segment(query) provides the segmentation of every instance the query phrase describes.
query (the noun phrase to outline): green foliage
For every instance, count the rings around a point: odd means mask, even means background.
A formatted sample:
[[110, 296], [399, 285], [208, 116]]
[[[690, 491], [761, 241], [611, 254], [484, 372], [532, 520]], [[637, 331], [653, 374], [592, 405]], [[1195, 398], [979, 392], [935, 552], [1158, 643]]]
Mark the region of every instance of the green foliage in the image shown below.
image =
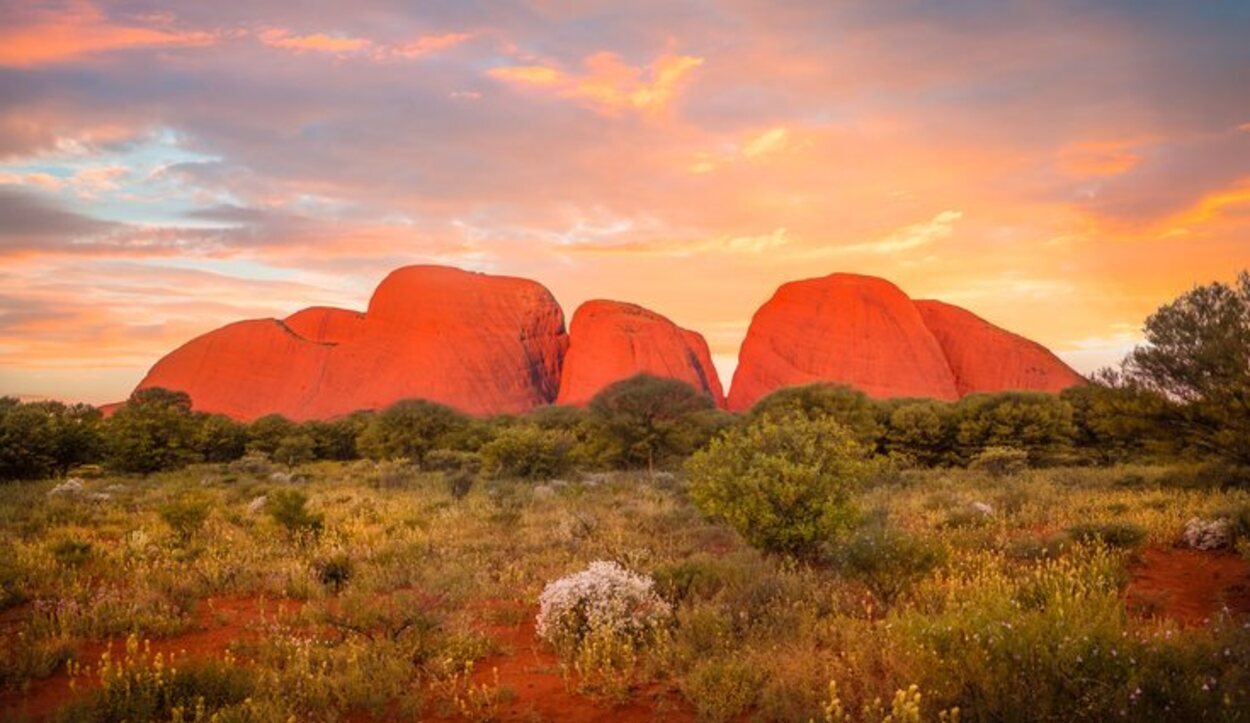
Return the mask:
[[956, 459], [955, 450], [954, 410], [950, 404], [934, 400], [904, 400], [890, 404], [885, 434], [885, 451], [905, 455], [920, 465], [933, 466], [953, 463]]
[[1244, 441], [1250, 437], [1250, 272], [1242, 271], [1235, 284], [1215, 283], [1195, 288], [1156, 310], [1144, 323], [1145, 344], [1134, 349], [1123, 362], [1123, 373], [1126, 381], [1179, 403], [1166, 410], [1164, 422], [1195, 449], [1242, 463], [1250, 463], [1250, 446]]
[[1131, 523], [1111, 522], [1089, 522], [1070, 526], [1067, 531], [1071, 538], [1079, 542], [1100, 542], [1111, 547], [1126, 548], [1135, 547], [1145, 539], [1146, 531], [1139, 526]]
[[180, 544], [185, 545], [190, 541], [193, 536], [201, 530], [207, 520], [212, 508], [211, 500], [204, 495], [190, 494], [184, 494], [160, 506], [158, 511], [161, 518], [169, 527]]
[[317, 535], [322, 531], [324, 524], [324, 515], [310, 512], [307, 508], [308, 497], [303, 491], [295, 489], [279, 489], [268, 494], [265, 509], [274, 520], [289, 532], [296, 535], [305, 534]]
[[750, 411], [748, 417], [754, 419], [764, 415], [779, 416], [829, 417], [846, 427], [863, 447], [870, 451], [877, 450], [884, 432], [881, 420], [885, 415], [885, 408], [872, 400], [862, 392], [848, 386], [824, 383], [817, 383], [801, 386], [783, 388], [768, 395], [758, 401]]
[[104, 426], [109, 466], [117, 471], [145, 473], [178, 468], [200, 459], [197, 443], [199, 427], [196, 417], [191, 411], [191, 401], [187, 394], [158, 388], [149, 388], [135, 391], [128, 401], [109, 418]]
[[494, 476], [541, 479], [558, 477], [567, 473], [572, 465], [571, 452], [576, 440], [566, 432], [546, 429], [526, 424], [520, 424], [502, 430], [480, 450], [483, 471]]
[[391, 406], [371, 418], [357, 440], [357, 449], [367, 458], [378, 460], [405, 458], [420, 462], [433, 449], [465, 449], [471, 423], [466, 417], [449, 407], [424, 400], [405, 400]]
[[270, 414], [253, 421], [248, 427], [248, 436], [247, 451], [264, 454], [272, 458], [284, 439], [300, 433], [298, 425], [281, 415], [277, 414]]
[[606, 461], [619, 467], [652, 469], [671, 460], [688, 454], [702, 444], [715, 432], [719, 422], [712, 400], [680, 381], [641, 374], [612, 384], [598, 393], [589, 403], [590, 422], [595, 433], [603, 442]]
[[1162, 422], [1171, 406], [1163, 397], [1139, 386], [1124, 385], [1118, 375], [1104, 370], [1096, 375], [1091, 383], [1072, 387], [1062, 392], [1060, 398], [1072, 406], [1076, 434], [1074, 441], [1082, 458], [1096, 464], [1113, 464], [1138, 459], [1165, 458], [1173, 455], [1176, 445], [1175, 435]]
[[98, 461], [102, 450], [100, 430], [100, 412], [87, 405], [66, 405], [59, 402], [43, 402], [21, 403], [12, 398], [2, 398], [0, 406], [0, 481], [22, 479], [39, 479], [63, 474], [72, 467]]
[[248, 427], [222, 415], [199, 415], [199, 427], [196, 440], [196, 449], [206, 462], [230, 462], [241, 458], [245, 453], [248, 441]]
[[870, 470], [863, 449], [847, 428], [829, 416], [781, 416], [763, 415], [740, 427], [731, 428], [694, 455], [688, 463], [691, 499], [707, 516], [726, 521], [755, 546], [768, 551], [804, 557], [813, 556], [823, 544], [848, 528], [855, 517], [854, 494]]
[[835, 556], [842, 568], [865, 583], [882, 602], [888, 604], [945, 561], [945, 551], [931, 540], [927, 540], [883, 523], [873, 523], [859, 530], [838, 549]]
[[317, 561], [314, 566], [319, 580], [322, 584], [333, 588], [334, 592], [338, 593], [352, 578], [355, 568], [351, 558], [344, 552], [338, 551]]
[[1019, 474], [1028, 468], [1029, 458], [1029, 453], [1022, 449], [1006, 446], [991, 446], [982, 450], [973, 457], [969, 464], [969, 469], [982, 471], [996, 478], [1002, 478], [1014, 476]]
[[152, 652], [133, 635], [127, 641], [125, 655], [119, 660], [112, 660], [106, 652], [95, 672], [99, 685], [91, 689], [86, 698], [76, 701], [59, 713], [58, 720], [88, 723], [112, 723], [126, 721], [169, 721], [250, 720], [246, 703], [255, 690], [255, 675], [229, 658], [222, 660], [197, 660], [184, 663]]
[[955, 407], [956, 421], [956, 441], [962, 455], [966, 461], [987, 447], [1015, 447], [1027, 451], [1031, 465], [1041, 465], [1059, 459], [1071, 452], [1076, 432], [1071, 405], [1056, 395], [1038, 393], [1008, 392], [994, 395], [971, 395], [960, 400]]
[[58, 564], [67, 567], [80, 567], [91, 559], [94, 549], [91, 542], [70, 537], [59, 540], [50, 547], [50, 551]]
[[368, 423], [369, 415], [360, 413], [329, 421], [308, 421], [301, 424], [301, 430], [314, 440], [314, 455], [317, 460], [352, 460], [360, 457], [355, 442]]
[[309, 434], [302, 431], [296, 431], [281, 438], [272, 453], [272, 459], [276, 462], [291, 468], [315, 458], [316, 440]]

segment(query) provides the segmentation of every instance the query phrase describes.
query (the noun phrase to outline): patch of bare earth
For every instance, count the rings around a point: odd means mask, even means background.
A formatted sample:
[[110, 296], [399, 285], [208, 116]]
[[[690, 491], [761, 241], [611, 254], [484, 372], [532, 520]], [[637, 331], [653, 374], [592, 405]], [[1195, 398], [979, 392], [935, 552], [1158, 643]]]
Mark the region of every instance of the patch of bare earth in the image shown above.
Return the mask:
[[1130, 569], [1131, 579], [1126, 592], [1126, 599], [1131, 610], [1147, 616], [1160, 616], [1173, 619], [1185, 625], [1203, 625], [1225, 611], [1235, 616], [1250, 615], [1250, 562], [1238, 555], [1226, 552], [1211, 552], [1180, 548], [1152, 547], [1143, 551], [1138, 562]]

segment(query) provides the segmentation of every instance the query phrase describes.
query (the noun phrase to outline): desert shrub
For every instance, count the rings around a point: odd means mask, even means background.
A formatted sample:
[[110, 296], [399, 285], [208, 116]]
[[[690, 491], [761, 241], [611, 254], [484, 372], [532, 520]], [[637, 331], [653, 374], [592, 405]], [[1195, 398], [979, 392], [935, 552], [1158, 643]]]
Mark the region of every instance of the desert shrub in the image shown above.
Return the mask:
[[314, 455], [317, 460], [354, 460], [360, 456], [355, 443], [358, 436], [368, 422], [368, 415], [360, 413], [329, 421], [312, 420], [300, 424], [300, 430], [314, 440]]
[[600, 391], [589, 403], [589, 423], [598, 441], [605, 461], [617, 467], [653, 469], [673, 459], [686, 456], [706, 441], [721, 422], [711, 399], [680, 381], [642, 374], [612, 384]]
[[299, 433], [300, 429], [296, 423], [279, 414], [270, 414], [259, 418], [249, 424], [247, 428], [248, 437], [247, 448], [248, 452], [260, 452], [273, 459], [275, 452], [285, 438]]
[[423, 400], [405, 400], [396, 403], [370, 418], [357, 439], [357, 448], [363, 456], [376, 460], [404, 458], [422, 462], [429, 451], [436, 449], [467, 449], [472, 447], [467, 431], [473, 426], [465, 416], [450, 407]]
[[536, 626], [537, 634], [565, 657], [574, 655], [585, 640], [593, 634], [610, 636], [643, 647], [668, 623], [671, 607], [655, 593], [652, 578], [629, 571], [614, 562], [595, 561], [584, 570], [549, 583], [540, 594]]
[[296, 431], [281, 438], [272, 453], [272, 458], [275, 462], [285, 465], [290, 469], [301, 464], [315, 459], [316, 441], [310, 434], [302, 431]]
[[955, 440], [959, 451], [967, 461], [982, 450], [991, 447], [1015, 447], [1027, 451], [1030, 464], [1037, 465], [1047, 464], [1071, 452], [1076, 432], [1071, 404], [1054, 395], [1041, 393], [1006, 392], [995, 394], [977, 394], [966, 396], [954, 405]]
[[933, 541], [880, 522], [868, 525], [857, 531], [835, 554], [836, 559], [842, 569], [865, 583], [879, 599], [889, 605], [918, 581], [928, 575], [944, 562], [947, 556], [946, 550]]
[[157, 388], [136, 390], [126, 403], [103, 424], [105, 446], [107, 450], [109, 467], [117, 471], [145, 473], [178, 468], [201, 459], [197, 447], [198, 422], [191, 410], [191, 402], [188, 394]]
[[955, 447], [952, 409], [950, 404], [934, 400], [906, 400], [890, 404], [885, 431], [884, 447], [889, 453], [907, 455], [918, 464], [928, 466], [951, 463], [955, 458]]
[[191, 539], [203, 526], [211, 512], [211, 501], [202, 495], [185, 494], [163, 504], [158, 510], [160, 517], [170, 528], [178, 542], [183, 545], [187, 544]]
[[205, 462], [221, 463], [230, 462], [238, 459], [245, 454], [248, 437], [247, 426], [222, 415], [210, 414], [196, 414], [198, 425], [195, 441], [195, 449]]
[[762, 398], [753, 406], [748, 415], [751, 420], [767, 415], [775, 417], [799, 415], [810, 419], [821, 418], [830, 418], [847, 428], [858, 442], [868, 450], [875, 450], [879, 447], [884, 431], [881, 422], [885, 412], [884, 408], [860, 391], [849, 386], [825, 383], [817, 383], [783, 388]]
[[324, 585], [331, 587], [337, 594], [349, 582], [353, 575], [355, 567], [351, 558], [346, 552], [338, 551], [319, 559], [314, 564], [314, 569], [320, 582]]
[[105, 652], [94, 672], [99, 685], [91, 689], [85, 698], [70, 704], [58, 714], [58, 720], [88, 723], [111, 723], [119, 721], [210, 720], [227, 719], [228, 712], [242, 707], [255, 690], [255, 674], [237, 664], [228, 656], [223, 660], [196, 660], [183, 662], [152, 653], [146, 644], [141, 645], [136, 635], [128, 637], [124, 657], [115, 661]]
[[100, 430], [100, 412], [87, 405], [67, 405], [53, 401], [21, 403], [11, 398], [3, 398], [7, 402], [0, 405], [0, 480], [37, 479], [66, 474], [67, 469], [99, 460], [102, 450], [102, 440]]
[[307, 510], [308, 497], [303, 491], [295, 489], [278, 489], [268, 494], [265, 509], [274, 520], [292, 534], [310, 534], [315, 535], [321, 532], [324, 524], [324, 516], [319, 513], [313, 513]]
[[517, 425], [503, 430], [480, 450], [483, 471], [494, 476], [515, 477], [530, 479], [547, 479], [561, 476], [569, 471], [572, 462], [570, 453], [575, 441], [568, 433], [526, 425]]
[[1141, 527], [1132, 523], [1109, 522], [1090, 522], [1077, 524], [1068, 528], [1067, 532], [1073, 540], [1080, 542], [1100, 542], [1111, 547], [1128, 548], [1134, 547], [1144, 540], [1147, 532]]
[[991, 446], [982, 450], [974, 456], [969, 464], [969, 469], [982, 471], [994, 477], [999, 478], [1014, 476], [1027, 469], [1029, 462], [1029, 455], [1027, 451], [1013, 447], [1005, 446]]
[[763, 672], [759, 666], [747, 660], [730, 658], [701, 660], [682, 678], [680, 686], [683, 694], [694, 706], [700, 720], [721, 722], [735, 719], [747, 710], [754, 702], [759, 691], [765, 680]]
[[90, 560], [94, 552], [94, 548], [91, 542], [71, 537], [59, 539], [50, 547], [50, 551], [58, 564], [67, 567], [80, 567]]
[[1162, 487], [1178, 489], [1250, 489], [1250, 466], [1232, 464], [1221, 461], [1193, 464], [1185, 464], [1172, 466], [1158, 478], [1158, 484]]
[[729, 429], [688, 461], [691, 500], [708, 516], [728, 522], [753, 545], [767, 551], [799, 556], [812, 556], [822, 544], [849, 528], [855, 515], [854, 494], [870, 469], [863, 449], [847, 428], [831, 417], [794, 415], [782, 417], [760, 416], [744, 426]]

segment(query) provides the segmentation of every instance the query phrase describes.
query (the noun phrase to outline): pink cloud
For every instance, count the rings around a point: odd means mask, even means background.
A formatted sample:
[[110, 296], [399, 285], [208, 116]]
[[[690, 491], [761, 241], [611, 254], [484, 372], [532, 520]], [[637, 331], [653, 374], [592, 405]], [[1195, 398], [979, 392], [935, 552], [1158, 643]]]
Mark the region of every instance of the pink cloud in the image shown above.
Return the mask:
[[64, 12], [40, 11], [24, 17], [17, 23], [0, 31], [0, 66], [26, 67], [71, 61], [87, 56], [114, 51], [138, 48], [180, 47], [208, 46], [217, 41], [213, 33], [182, 31], [169, 28], [115, 23], [106, 18], [95, 6], [85, 2], [75, 2]]

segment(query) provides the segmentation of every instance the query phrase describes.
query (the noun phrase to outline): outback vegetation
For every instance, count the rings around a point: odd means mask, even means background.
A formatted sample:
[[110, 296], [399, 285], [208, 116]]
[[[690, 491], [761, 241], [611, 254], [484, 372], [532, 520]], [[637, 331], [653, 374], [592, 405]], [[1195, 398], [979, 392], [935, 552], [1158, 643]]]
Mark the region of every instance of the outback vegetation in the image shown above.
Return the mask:
[[83, 721], [460, 720], [567, 720], [594, 714], [628, 720], [786, 721], [1247, 720], [1250, 700], [1250, 275], [1235, 284], [1199, 288], [1161, 309], [1146, 322], [1147, 344], [1092, 383], [1055, 396], [1015, 393], [970, 396], [956, 403], [915, 400], [874, 401], [850, 389], [821, 385], [782, 390], [742, 415], [729, 415], [680, 383], [640, 376], [606, 387], [585, 409], [548, 407], [519, 418], [473, 419], [427, 401], [406, 401], [378, 413], [304, 424], [269, 416], [246, 425], [193, 411], [186, 395], [157, 389], [140, 392], [107, 420], [91, 407], [0, 401], [0, 657], [0, 709], [8, 719]]

